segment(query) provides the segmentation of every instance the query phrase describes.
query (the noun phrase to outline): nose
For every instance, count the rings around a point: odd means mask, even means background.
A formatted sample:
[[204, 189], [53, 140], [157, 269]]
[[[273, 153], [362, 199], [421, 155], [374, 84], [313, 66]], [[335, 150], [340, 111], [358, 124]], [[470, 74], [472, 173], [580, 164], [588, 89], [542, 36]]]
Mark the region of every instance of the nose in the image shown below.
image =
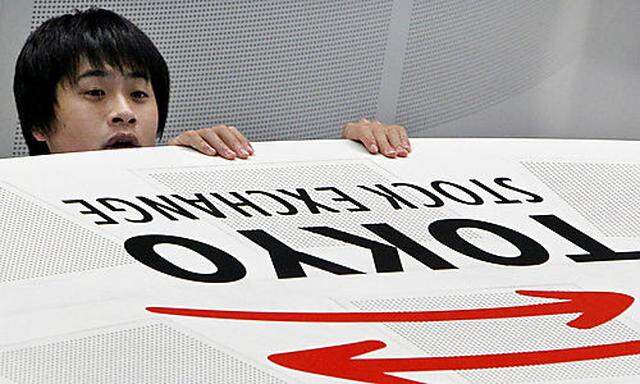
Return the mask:
[[114, 128], [129, 128], [134, 127], [138, 119], [124, 96], [118, 96], [114, 102], [113, 108], [108, 118], [109, 120], [109, 125]]

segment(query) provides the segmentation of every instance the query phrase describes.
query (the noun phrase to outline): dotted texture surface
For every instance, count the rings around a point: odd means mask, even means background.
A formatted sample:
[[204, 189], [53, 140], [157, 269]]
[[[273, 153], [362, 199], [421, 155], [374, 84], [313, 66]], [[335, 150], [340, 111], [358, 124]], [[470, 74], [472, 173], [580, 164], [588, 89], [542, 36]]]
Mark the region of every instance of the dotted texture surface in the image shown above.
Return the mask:
[[[390, 187], [391, 181], [384, 171], [364, 161], [312, 162], [310, 163], [257, 165], [249, 167], [222, 167], [202, 169], [166, 171], [153, 171], [148, 175], [177, 193], [202, 193], [219, 192], [229, 200], [238, 200], [226, 192], [233, 191], [261, 190], [275, 193], [295, 205], [300, 211], [295, 215], [287, 216], [281, 215], [265, 216], [250, 210], [253, 217], [247, 218], [231, 211], [226, 219], [216, 219], [236, 230], [262, 228], [285, 243], [300, 247], [327, 247], [346, 246], [346, 244], [326, 237], [296, 229], [300, 227], [327, 226], [374, 239], [378, 237], [360, 225], [368, 223], [388, 223], [416, 241], [429, 242], [427, 227], [430, 222], [445, 216], [447, 211], [419, 206], [429, 199], [410, 192], [407, 188], [394, 190], [420, 208], [414, 209], [405, 208], [395, 211], [385, 198], [356, 187], [361, 184], [373, 188], [376, 183]], [[321, 210], [319, 214], [311, 214], [301, 201], [276, 192], [277, 188], [293, 192], [303, 186], [314, 200], [340, 211], [336, 213]], [[346, 208], [353, 208], [353, 204], [331, 201], [339, 196], [330, 191], [313, 191], [313, 187], [336, 187], [371, 210], [349, 213]], [[282, 211], [284, 207], [267, 197], [242, 194], [270, 212]], [[211, 197], [215, 205], [226, 213], [231, 210]]]
[[268, 384], [286, 383], [253, 366], [194, 337], [163, 323], [152, 323], [127, 329], [105, 330], [89, 335], [24, 347], [0, 350], [0, 375], [18, 384], [78, 384], [83, 383], [106, 384], [178, 384], [189, 383]]
[[[576, 314], [493, 320], [459, 321], [432, 323], [389, 323], [384, 325], [425, 352], [427, 356], [444, 356], [477, 355], [559, 349], [636, 340], [640, 339], [640, 333], [617, 319], [593, 329], [585, 330], [568, 327], [566, 323], [576, 318]], [[461, 370], [456, 372], [473, 383], [505, 383], [550, 382], [564, 380], [576, 380], [592, 378], [604, 379], [613, 377], [630, 376], [640, 378], [640, 356], [629, 356], [580, 362], [535, 366], [493, 369]], [[545, 299], [529, 298], [512, 293], [492, 293], [427, 297], [409, 297], [357, 300], [351, 302], [359, 309], [365, 311], [413, 311], [504, 307], [544, 303]]]
[[[95, 5], [116, 11], [131, 20], [150, 36], [168, 62], [172, 79], [170, 108], [164, 137], [164, 141], [185, 131], [220, 124], [236, 125], [250, 140], [337, 138], [344, 123], [375, 114], [381, 79], [392, 5], [392, 0], [358, 0], [343, 2], [328, 0], [301, 1], [297, 0], [269, 1], [235, 0], [229, 1], [185, 0], [181, 1], [145, 0], [35, 0], [32, 30], [52, 16]], [[14, 148], [14, 156], [28, 153], [18, 131]]]
[[0, 234], [0, 283], [62, 274], [123, 265], [136, 262], [118, 244], [84, 228], [40, 205], [0, 186]]
[[570, 21], [580, 19], [571, 15], [585, 5], [578, 2], [554, 1], [538, 1], [516, 2], [505, 0], [490, 1], [446, 0], [414, 0], [396, 112], [397, 123], [404, 125], [411, 132], [418, 134], [431, 127], [466, 116], [507, 99], [515, 94], [538, 84], [556, 71], [574, 57], [581, 33], [578, 25], [572, 26]]
[[640, 164], [567, 162], [523, 162], [522, 164], [548, 187], [556, 193], [596, 228], [606, 236], [613, 237], [640, 237]]

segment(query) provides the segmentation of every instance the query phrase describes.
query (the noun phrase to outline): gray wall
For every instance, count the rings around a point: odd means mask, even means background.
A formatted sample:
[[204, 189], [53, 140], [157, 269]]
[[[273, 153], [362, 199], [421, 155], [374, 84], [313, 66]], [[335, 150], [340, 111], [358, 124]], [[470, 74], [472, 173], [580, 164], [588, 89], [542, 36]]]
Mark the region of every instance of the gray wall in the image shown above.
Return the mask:
[[560, 68], [548, 78], [536, 86], [475, 114], [440, 125], [428, 131], [428, 136], [475, 136], [595, 138], [640, 139], [640, 109], [638, 103], [640, 99], [640, 13], [640, 2], [633, 0], [593, 2], [586, 17], [587, 25], [575, 58]]
[[95, 4], [124, 14], [148, 33], [167, 59], [172, 75], [172, 98], [165, 139], [186, 130], [219, 123], [236, 124], [251, 140], [338, 138], [341, 124], [363, 116], [375, 116], [384, 121], [404, 124], [414, 136], [491, 136], [640, 138], [634, 129], [640, 120], [634, 101], [638, 99], [640, 40], [637, 21], [640, 14], [640, 1], [509, 1], [395, 0], [329, 1], [181, 1], [105, 0], [32, 1], [4, 0], [0, 5], [0, 86], [7, 91], [0, 93], [0, 156], [24, 155], [27, 151], [17, 132], [17, 119], [11, 93], [14, 60], [29, 31], [51, 16]]
[[15, 61], [30, 29], [32, 1], [1, 0], [0, 5], [0, 126], [0, 157], [7, 157], [13, 155], [17, 120], [17, 114], [13, 97], [12, 84]]

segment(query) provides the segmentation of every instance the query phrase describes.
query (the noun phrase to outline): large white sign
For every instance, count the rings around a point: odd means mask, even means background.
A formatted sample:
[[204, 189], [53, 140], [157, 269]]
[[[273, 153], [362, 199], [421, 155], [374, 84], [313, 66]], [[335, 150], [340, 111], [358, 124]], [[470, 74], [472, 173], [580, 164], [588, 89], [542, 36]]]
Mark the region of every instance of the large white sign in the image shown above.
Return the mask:
[[639, 284], [640, 240], [640, 143], [607, 141], [415, 139], [413, 152], [406, 160], [367, 155], [356, 143], [337, 141], [255, 143], [257, 155], [247, 161], [227, 161], [175, 147], [107, 151], [2, 160], [0, 166], [0, 382], [13, 383], [597, 383], [636, 383], [640, 376]]

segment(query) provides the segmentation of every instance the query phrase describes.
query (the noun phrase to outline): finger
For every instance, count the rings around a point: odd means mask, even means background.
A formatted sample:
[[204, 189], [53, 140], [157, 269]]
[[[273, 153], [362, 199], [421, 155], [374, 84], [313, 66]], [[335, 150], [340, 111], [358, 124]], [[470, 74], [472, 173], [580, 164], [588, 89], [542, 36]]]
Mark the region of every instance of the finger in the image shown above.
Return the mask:
[[249, 157], [249, 153], [244, 147], [229, 127], [225, 126], [219, 126], [215, 128], [218, 135], [230, 149], [234, 151], [237, 156], [243, 159], [247, 159]]
[[364, 126], [360, 126], [358, 130], [357, 138], [356, 140], [360, 141], [371, 154], [376, 154], [379, 152], [379, 148], [376, 142], [376, 140], [370, 127], [366, 125]]
[[384, 126], [389, 143], [396, 151], [399, 157], [405, 157], [409, 154], [402, 145], [400, 133], [396, 126]]
[[236, 137], [236, 138], [246, 150], [247, 151], [249, 155], [253, 155], [255, 151], [254, 150], [251, 145], [249, 141], [236, 127], [231, 126], [229, 127], [231, 131]]
[[211, 156], [215, 156], [218, 152], [206, 142], [197, 132], [193, 131], [187, 131], [180, 135], [176, 138], [170, 140], [169, 143], [171, 145], [177, 145], [190, 147], [197, 150], [202, 153]]
[[382, 125], [373, 125], [372, 128], [373, 134], [381, 153], [385, 156], [391, 158], [395, 158], [397, 154], [395, 150], [390, 144], [386, 135], [386, 131]]
[[373, 135], [370, 125], [363, 125], [350, 123], [345, 126], [342, 137], [346, 139], [349, 139], [361, 142], [370, 153], [375, 154], [379, 152], [379, 149], [376, 143], [375, 137]]
[[397, 130], [399, 131], [402, 143], [402, 146], [409, 152], [413, 151], [412, 150], [407, 131], [405, 127], [397, 125]]
[[357, 124], [352, 123], [348, 123], [344, 125], [342, 132], [342, 138], [354, 140], [355, 139], [355, 135], [354, 131], [357, 127]]
[[199, 131], [199, 132], [202, 137], [209, 144], [223, 157], [227, 159], [231, 160], [235, 159], [236, 155], [234, 151], [232, 151], [213, 129], [203, 129]]

